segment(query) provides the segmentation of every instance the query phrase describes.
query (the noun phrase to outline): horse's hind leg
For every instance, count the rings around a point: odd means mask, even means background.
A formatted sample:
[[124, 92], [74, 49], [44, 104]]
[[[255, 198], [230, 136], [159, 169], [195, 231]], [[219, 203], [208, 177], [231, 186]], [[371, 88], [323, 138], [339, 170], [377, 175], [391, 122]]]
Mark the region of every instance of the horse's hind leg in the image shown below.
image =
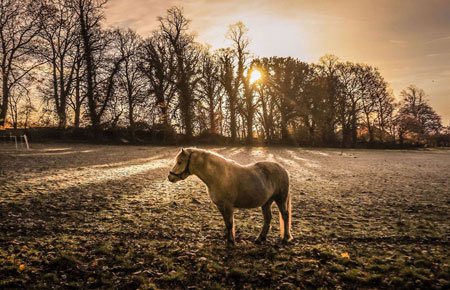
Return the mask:
[[271, 199], [265, 203], [262, 207], [262, 211], [264, 219], [264, 224], [262, 229], [258, 237], [255, 242], [258, 243], [265, 241], [269, 230], [270, 230], [270, 223], [272, 218], [271, 207], [273, 200]]
[[291, 198], [289, 194], [288, 193], [275, 200], [280, 212], [280, 230], [282, 237], [283, 241], [287, 242], [292, 240], [292, 236], [290, 231], [291, 225]]

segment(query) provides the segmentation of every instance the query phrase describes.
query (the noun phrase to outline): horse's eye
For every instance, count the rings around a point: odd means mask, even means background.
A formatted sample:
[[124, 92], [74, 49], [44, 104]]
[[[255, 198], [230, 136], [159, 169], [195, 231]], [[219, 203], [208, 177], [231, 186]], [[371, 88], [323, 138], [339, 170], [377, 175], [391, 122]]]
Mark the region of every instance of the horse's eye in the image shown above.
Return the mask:
[[180, 165], [181, 163], [181, 161], [178, 161], [177, 164]]

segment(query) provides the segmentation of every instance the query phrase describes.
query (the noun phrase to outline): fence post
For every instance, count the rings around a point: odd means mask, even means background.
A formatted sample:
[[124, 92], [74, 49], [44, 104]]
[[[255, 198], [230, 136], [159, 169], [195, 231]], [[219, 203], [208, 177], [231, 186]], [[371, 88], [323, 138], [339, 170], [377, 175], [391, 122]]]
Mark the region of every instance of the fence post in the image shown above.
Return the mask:
[[25, 133], [23, 136], [26, 146], [27, 150], [31, 149], [29, 147], [28, 138], [27, 140], [27, 136]]

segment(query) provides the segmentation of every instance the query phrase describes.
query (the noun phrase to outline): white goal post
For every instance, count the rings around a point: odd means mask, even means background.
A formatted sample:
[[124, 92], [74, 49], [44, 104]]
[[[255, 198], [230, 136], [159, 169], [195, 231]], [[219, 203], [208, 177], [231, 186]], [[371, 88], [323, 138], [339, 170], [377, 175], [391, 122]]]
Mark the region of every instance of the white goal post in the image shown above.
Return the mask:
[[25, 148], [28, 150], [30, 149], [29, 144], [28, 138], [26, 134], [12, 134], [11, 132], [5, 133], [0, 132], [0, 140], [2, 143], [5, 142], [14, 142], [15, 147], [17, 150]]

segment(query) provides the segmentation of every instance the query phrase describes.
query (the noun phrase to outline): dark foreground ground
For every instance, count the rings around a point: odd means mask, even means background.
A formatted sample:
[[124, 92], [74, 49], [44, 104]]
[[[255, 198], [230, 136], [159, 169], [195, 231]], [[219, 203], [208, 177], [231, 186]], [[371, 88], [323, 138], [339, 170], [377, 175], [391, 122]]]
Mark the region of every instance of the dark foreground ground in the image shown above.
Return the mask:
[[450, 150], [407, 151], [355, 150], [281, 148], [209, 148], [242, 163], [266, 159], [277, 160], [290, 171], [293, 197], [293, 232], [295, 239], [291, 245], [281, 245], [278, 241], [278, 213], [273, 209], [276, 218], [267, 243], [259, 246], [252, 243], [262, 224], [260, 209], [237, 211], [237, 246], [231, 250], [225, 247], [221, 216], [210, 201], [203, 184], [195, 177], [176, 184], [167, 183], [166, 176], [178, 149], [171, 147], [139, 147], [45, 144], [32, 144], [31, 151], [16, 151], [10, 146], [0, 145], [0, 288], [64, 289], [95, 288], [113, 289], [182, 288], [306, 288], [357, 289], [366, 288], [449, 289], [450, 271]]

